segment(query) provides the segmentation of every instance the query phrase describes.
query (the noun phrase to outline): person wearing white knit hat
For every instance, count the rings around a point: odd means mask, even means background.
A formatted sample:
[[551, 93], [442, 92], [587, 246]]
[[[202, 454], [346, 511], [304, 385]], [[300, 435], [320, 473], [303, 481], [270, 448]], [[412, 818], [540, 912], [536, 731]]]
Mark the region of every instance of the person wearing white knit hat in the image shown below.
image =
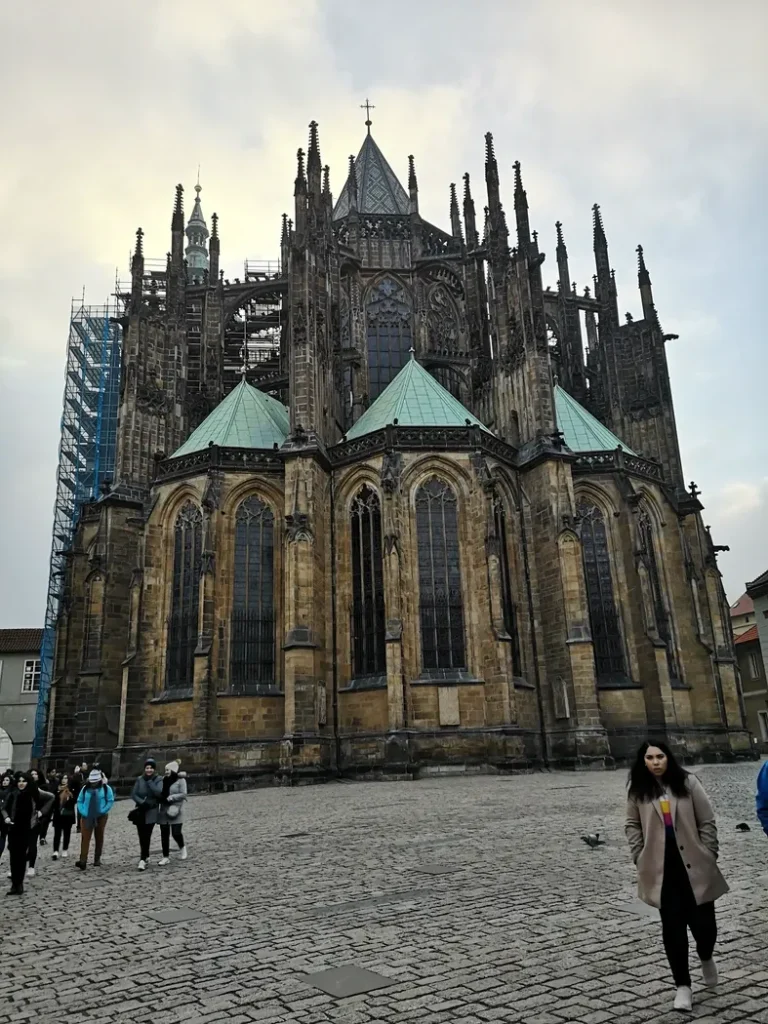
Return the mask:
[[173, 760], [166, 765], [163, 781], [163, 789], [158, 812], [158, 820], [161, 835], [162, 855], [158, 865], [165, 866], [170, 863], [170, 838], [172, 834], [179, 849], [181, 860], [186, 860], [188, 853], [183, 832], [184, 810], [187, 799], [187, 789], [186, 774], [180, 771], [179, 760]]

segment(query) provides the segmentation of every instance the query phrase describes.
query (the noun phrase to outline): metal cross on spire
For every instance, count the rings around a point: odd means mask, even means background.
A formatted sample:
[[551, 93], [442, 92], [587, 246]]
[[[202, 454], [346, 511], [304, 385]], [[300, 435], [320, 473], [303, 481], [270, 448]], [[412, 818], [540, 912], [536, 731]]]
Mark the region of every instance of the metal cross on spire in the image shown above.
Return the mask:
[[370, 110], [375, 109], [375, 105], [369, 103], [368, 97], [367, 97], [365, 103], [360, 105], [361, 109], [365, 109], [366, 111], [367, 118], [365, 123], [368, 130], [368, 134], [370, 134], [370, 128], [372, 124], [370, 117]]

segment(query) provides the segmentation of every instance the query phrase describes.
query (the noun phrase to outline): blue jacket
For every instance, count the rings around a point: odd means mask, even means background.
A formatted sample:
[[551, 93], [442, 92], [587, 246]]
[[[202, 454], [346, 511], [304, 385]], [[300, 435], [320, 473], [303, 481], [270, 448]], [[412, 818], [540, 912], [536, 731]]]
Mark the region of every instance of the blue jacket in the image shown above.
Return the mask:
[[758, 775], [757, 784], [756, 808], [758, 817], [767, 836], [768, 834], [768, 760], [763, 765]]
[[[112, 788], [106, 784], [102, 784], [97, 788], [98, 798], [98, 816], [107, 815], [114, 804], [115, 797]], [[87, 816], [89, 807], [90, 795], [93, 791], [88, 785], [84, 785], [78, 794], [77, 803], [77, 807], [78, 811], [83, 818]]]

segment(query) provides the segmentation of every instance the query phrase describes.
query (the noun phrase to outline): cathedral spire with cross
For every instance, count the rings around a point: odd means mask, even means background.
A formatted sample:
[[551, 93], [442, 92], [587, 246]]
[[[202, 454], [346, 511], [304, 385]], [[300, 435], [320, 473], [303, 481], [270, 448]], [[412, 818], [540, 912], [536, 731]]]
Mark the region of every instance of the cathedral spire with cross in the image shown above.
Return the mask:
[[[370, 114], [374, 107], [367, 98], [365, 103], [360, 105], [365, 112], [367, 133], [354, 164], [357, 187], [356, 208], [361, 215], [408, 215], [410, 208], [410, 200], [408, 194], [372, 136], [371, 131], [372, 120]], [[339, 220], [347, 216], [351, 207], [351, 188], [348, 180], [340, 195], [333, 212], [333, 220]]]
[[372, 103], [371, 105], [367, 97], [365, 103], [360, 105], [361, 109], [366, 109], [366, 119], [365, 123], [367, 128], [368, 135], [370, 135], [370, 131], [372, 123], [370, 116], [370, 111], [376, 108]]

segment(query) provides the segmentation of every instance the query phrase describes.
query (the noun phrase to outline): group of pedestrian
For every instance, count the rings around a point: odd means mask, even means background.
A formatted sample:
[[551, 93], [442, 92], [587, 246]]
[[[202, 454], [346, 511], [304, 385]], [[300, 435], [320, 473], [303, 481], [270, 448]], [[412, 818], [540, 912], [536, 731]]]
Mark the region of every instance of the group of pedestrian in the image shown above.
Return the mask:
[[[0, 779], [0, 857], [8, 847], [10, 865], [7, 874], [12, 886], [6, 895], [23, 895], [25, 878], [35, 878], [39, 848], [46, 846], [49, 827], [53, 825], [52, 861], [68, 858], [72, 829], [80, 835], [80, 849], [76, 867], [82, 871], [86, 871], [92, 839], [94, 848], [93, 867], [101, 867], [107, 821], [115, 801], [115, 794], [99, 765], [83, 763], [68, 774], [51, 770], [48, 775], [36, 768], [26, 772], [5, 772]], [[131, 796], [135, 806], [127, 817], [136, 825], [140, 850], [139, 870], [145, 870], [149, 862], [151, 837], [156, 823], [160, 829], [162, 855], [158, 862], [162, 867], [170, 863], [170, 838], [174, 839], [182, 860], [187, 860], [187, 849], [183, 833], [184, 805], [187, 799], [187, 782], [177, 760], [166, 765], [164, 776], [159, 775], [154, 759], [148, 758], [140, 777], [136, 780]]]
[[[666, 743], [646, 741], [640, 748], [629, 774], [625, 831], [637, 872], [638, 898], [660, 911], [663, 943], [676, 988], [673, 1009], [685, 1012], [692, 1012], [693, 994], [688, 951], [688, 928], [696, 943], [704, 985], [712, 988], [718, 984], [718, 969], [713, 956], [717, 937], [715, 901], [730, 890], [718, 866], [719, 843], [714, 810], [700, 780], [681, 766]], [[764, 762], [758, 776], [756, 806], [759, 820], [768, 836], [768, 762]]]

